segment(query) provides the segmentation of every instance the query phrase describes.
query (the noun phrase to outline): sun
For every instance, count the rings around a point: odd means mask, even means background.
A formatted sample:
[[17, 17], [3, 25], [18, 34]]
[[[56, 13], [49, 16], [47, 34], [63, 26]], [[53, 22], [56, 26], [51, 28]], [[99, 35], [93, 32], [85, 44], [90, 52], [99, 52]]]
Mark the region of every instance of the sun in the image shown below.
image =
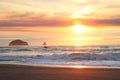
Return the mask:
[[89, 28], [78, 24], [73, 26], [72, 25], [72, 30], [73, 30], [78, 33], [88, 31], [92, 29]]

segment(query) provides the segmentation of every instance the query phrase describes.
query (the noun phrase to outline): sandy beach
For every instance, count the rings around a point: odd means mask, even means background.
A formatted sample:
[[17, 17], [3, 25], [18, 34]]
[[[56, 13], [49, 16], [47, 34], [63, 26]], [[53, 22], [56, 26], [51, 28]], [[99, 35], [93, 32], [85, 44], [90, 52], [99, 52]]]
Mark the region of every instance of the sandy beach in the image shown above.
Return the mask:
[[0, 64], [0, 80], [120, 80], [120, 69], [108, 68], [109, 69], [105, 68], [93, 68], [95, 67], [91, 68], [66, 68], [52, 67], [48, 67], [32, 66], [16, 65], [4, 64]]

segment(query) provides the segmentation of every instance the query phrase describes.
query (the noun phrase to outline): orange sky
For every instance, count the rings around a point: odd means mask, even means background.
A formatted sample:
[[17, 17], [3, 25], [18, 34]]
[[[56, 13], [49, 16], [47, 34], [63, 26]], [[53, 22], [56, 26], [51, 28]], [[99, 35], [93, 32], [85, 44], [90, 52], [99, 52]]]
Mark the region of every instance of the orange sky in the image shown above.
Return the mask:
[[44, 41], [48, 43], [48, 45], [116, 45], [120, 44], [120, 12], [118, 12], [120, 9], [120, 1], [118, 0], [67, 0], [32, 0], [26, 1], [6, 0], [1, 0], [0, 5], [0, 10], [1, 14], [0, 15], [0, 46], [7, 46], [9, 42], [15, 39], [21, 39], [27, 41], [28, 41], [31, 46], [41, 46]]

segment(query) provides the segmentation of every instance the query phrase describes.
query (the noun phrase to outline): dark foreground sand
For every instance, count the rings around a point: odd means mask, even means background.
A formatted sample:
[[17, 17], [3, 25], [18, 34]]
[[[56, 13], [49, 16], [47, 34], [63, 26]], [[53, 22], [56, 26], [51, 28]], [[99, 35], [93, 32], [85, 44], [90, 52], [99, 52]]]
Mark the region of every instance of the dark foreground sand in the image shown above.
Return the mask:
[[6, 64], [2, 65], [0, 63], [0, 80], [120, 80], [120, 69], [108, 69], [96, 68], [98, 69], [92, 68], [81, 68], [77, 69], [73, 68], [58, 68], [42, 67], [34, 67], [30, 66], [14, 65], [4, 65]]

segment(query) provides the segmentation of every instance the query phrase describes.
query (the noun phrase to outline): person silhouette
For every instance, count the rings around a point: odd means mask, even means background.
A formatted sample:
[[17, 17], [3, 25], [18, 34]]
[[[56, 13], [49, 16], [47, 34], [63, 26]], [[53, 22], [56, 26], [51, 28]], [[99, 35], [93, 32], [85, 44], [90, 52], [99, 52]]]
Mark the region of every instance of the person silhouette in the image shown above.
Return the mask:
[[43, 44], [44, 48], [47, 48], [47, 45], [45, 41]]

